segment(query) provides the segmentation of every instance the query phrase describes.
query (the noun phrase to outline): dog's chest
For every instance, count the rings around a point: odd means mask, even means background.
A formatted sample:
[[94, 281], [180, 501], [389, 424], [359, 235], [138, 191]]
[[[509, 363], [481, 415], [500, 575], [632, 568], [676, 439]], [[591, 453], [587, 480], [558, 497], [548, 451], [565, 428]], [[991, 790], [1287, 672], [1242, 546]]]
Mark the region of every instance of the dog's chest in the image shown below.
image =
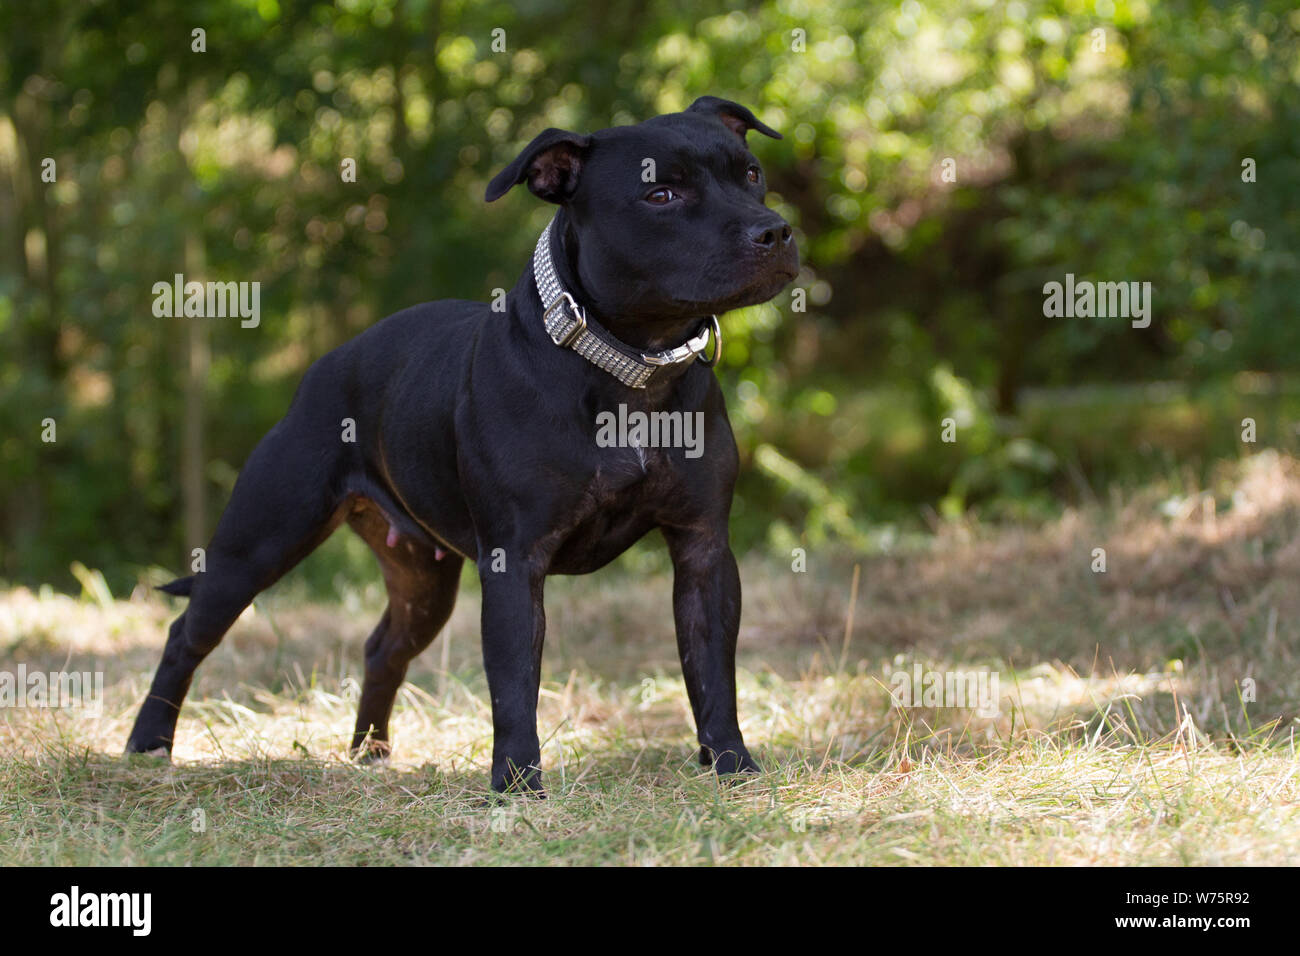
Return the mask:
[[623, 552], [655, 525], [676, 481], [676, 475], [662, 448], [630, 448], [602, 449], [593, 476], [584, 490], [580, 504], [556, 554], [554, 570], [559, 573], [586, 573], [603, 566]]

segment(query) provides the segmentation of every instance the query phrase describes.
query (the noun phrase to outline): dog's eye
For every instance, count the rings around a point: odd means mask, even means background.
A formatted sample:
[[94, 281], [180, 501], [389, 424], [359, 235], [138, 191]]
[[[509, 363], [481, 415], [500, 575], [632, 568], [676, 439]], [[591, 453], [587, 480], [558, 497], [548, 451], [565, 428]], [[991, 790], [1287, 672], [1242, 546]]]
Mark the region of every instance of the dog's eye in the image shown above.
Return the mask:
[[677, 194], [667, 187], [659, 187], [649, 193], [645, 198], [647, 202], [657, 205], [664, 205], [678, 198]]
[[747, 170], [747, 179], [750, 184], [758, 184], [761, 180], [761, 171], [758, 166], [750, 166]]

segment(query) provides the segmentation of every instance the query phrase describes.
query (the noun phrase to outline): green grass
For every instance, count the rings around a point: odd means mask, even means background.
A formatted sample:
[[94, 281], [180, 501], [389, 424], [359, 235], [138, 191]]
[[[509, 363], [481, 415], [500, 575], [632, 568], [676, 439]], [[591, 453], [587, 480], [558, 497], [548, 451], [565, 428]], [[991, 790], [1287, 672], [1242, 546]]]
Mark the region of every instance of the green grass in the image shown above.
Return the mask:
[[[101, 717], [37, 709], [0, 709], [0, 864], [971, 864], [1178, 865], [1300, 862], [1300, 766], [1294, 742], [1300, 687], [1295, 658], [1300, 622], [1300, 462], [1265, 452], [1215, 477], [1208, 493], [1158, 487], [1035, 526], [944, 522], [928, 540], [879, 556], [811, 550], [807, 574], [794, 574], [779, 555], [753, 555], [741, 565], [746, 594], [738, 686], [743, 730], [765, 773], [735, 786], [721, 786], [695, 763], [692, 725], [673, 644], [668, 575], [619, 572], [548, 582], [548, 638], [539, 722], [550, 800], [486, 799], [492, 725], [477, 647], [478, 593], [467, 588], [447, 631], [413, 667], [396, 706], [392, 765], [365, 769], [346, 761], [362, 642], [382, 608], [375, 588], [359, 587], [338, 605], [304, 604], [292, 587], [265, 595], [200, 670], [180, 724], [175, 765], [117, 757], [152, 672], [174, 604], [140, 589], [129, 601], [16, 591], [0, 592], [0, 670], [103, 670], [107, 689]], [[1000, 713], [986, 717], [969, 708], [894, 707], [889, 673], [918, 663], [933, 670], [990, 669], [1000, 676]], [[1107, 550], [1106, 574], [1089, 570], [1096, 546]], [[1255, 701], [1241, 699], [1246, 678], [1254, 680]], [[861, 571], [849, 626], [854, 565]]]

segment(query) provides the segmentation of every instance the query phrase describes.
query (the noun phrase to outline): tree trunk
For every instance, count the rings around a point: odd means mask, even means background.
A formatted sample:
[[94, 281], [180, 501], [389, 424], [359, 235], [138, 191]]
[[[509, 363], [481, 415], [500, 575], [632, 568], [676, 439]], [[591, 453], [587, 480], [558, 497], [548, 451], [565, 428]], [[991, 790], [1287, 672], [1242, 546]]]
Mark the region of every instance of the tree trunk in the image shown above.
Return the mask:
[[[207, 542], [204, 421], [204, 396], [210, 357], [206, 316], [184, 318], [187, 335], [184, 396], [184, 427], [182, 445], [182, 485], [185, 541], [187, 556], [191, 549], [205, 546]], [[184, 262], [185, 281], [202, 281], [206, 264], [202, 240], [196, 228], [186, 234]]]

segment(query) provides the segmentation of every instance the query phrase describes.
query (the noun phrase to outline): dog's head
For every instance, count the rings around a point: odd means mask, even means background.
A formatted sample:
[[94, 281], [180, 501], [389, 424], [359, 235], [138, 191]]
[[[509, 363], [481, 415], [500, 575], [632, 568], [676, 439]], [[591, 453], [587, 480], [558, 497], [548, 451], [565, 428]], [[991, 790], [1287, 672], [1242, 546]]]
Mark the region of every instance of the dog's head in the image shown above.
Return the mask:
[[788, 223], [764, 205], [766, 182], [761, 166], [745, 144], [750, 129], [780, 140], [781, 136], [741, 105], [714, 97], [702, 97], [685, 111], [586, 135], [550, 128], [539, 135], [487, 186], [486, 199], [491, 202], [522, 181], [540, 198], [563, 206], [578, 249], [569, 251], [583, 292], [601, 314], [635, 320], [676, 319], [724, 311], [769, 300], [795, 277], [798, 270], [798, 253]]

